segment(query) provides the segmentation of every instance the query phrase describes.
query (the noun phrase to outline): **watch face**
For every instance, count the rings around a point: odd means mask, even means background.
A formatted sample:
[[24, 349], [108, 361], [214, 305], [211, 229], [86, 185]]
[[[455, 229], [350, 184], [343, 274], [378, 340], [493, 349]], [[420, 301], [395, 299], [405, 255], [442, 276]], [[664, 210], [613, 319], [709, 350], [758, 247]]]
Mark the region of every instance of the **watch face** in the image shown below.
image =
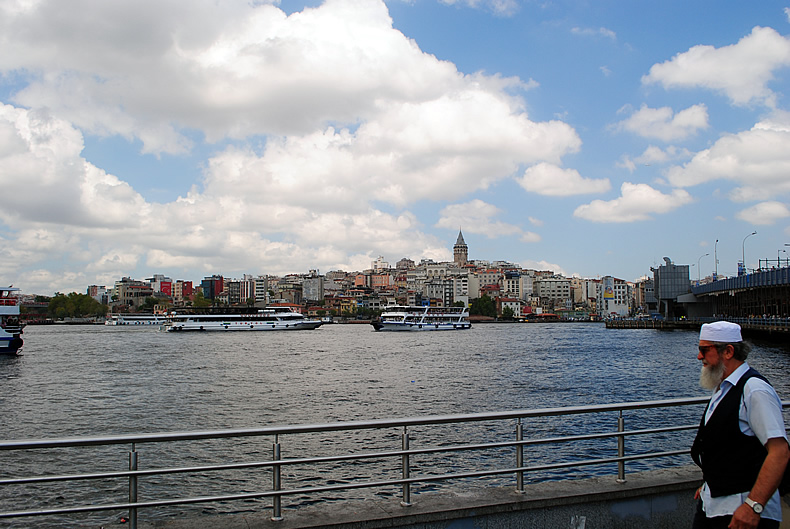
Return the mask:
[[753, 509], [755, 513], [760, 514], [763, 512], [763, 506], [759, 503], [755, 502], [753, 506]]

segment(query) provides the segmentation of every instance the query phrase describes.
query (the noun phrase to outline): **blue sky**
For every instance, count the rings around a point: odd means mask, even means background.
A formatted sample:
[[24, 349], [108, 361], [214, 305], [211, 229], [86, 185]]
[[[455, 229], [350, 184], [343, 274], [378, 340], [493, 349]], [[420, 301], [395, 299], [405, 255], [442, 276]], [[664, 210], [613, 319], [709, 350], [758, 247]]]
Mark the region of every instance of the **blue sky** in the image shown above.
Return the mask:
[[449, 260], [460, 227], [472, 259], [512, 261], [526, 267], [586, 277], [611, 276], [634, 281], [668, 258], [691, 266], [691, 276], [734, 275], [743, 256], [749, 268], [790, 253], [790, 27], [790, 2], [750, 2], [333, 0], [309, 2], [143, 0], [131, 3], [90, 0], [0, 0], [0, 284], [13, 284], [28, 293], [81, 292], [90, 284], [110, 285], [123, 275], [142, 279], [157, 273], [198, 282], [205, 275], [279, 274], [367, 268], [380, 255], [393, 264], [401, 258]]

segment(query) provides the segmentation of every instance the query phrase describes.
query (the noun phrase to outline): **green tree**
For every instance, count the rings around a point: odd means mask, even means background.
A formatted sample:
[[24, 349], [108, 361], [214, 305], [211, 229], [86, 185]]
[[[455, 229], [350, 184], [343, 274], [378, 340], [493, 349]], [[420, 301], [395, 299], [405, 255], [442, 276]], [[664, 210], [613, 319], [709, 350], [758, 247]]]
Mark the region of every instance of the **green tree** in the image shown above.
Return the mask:
[[212, 305], [211, 301], [206, 299], [205, 298], [201, 289], [198, 289], [195, 294], [193, 302], [193, 307], [208, 307]]
[[515, 316], [515, 314], [514, 310], [510, 307], [507, 306], [503, 308], [502, 313], [502, 318], [508, 320], [513, 320]]
[[66, 317], [102, 317], [106, 316], [109, 307], [100, 303], [86, 294], [80, 294], [73, 292], [67, 295], [59, 293], [49, 300], [48, 312], [51, 318], [62, 319]]
[[472, 300], [470, 308], [470, 315], [478, 315], [492, 317], [496, 317], [496, 305], [493, 299], [487, 295], [483, 295], [482, 297]]

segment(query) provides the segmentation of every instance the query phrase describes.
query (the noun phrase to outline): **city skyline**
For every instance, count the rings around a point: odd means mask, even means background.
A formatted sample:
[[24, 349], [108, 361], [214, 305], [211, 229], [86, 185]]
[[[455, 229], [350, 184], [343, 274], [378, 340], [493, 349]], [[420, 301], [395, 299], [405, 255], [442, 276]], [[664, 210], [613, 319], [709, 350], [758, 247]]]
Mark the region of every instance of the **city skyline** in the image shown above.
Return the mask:
[[667, 258], [690, 266], [691, 278], [737, 274], [739, 260], [756, 269], [761, 260], [787, 260], [790, 238], [790, 108], [787, 100], [790, 77], [790, 6], [777, 1], [721, 5], [710, 1], [648, 3], [492, 0], [474, 1], [329, 0], [321, 2], [142, 0], [131, 5], [81, 0], [79, 9], [51, 0], [0, 5], [0, 179], [4, 200], [0, 207], [0, 281], [44, 296], [156, 273], [192, 280], [218, 273], [240, 278], [246, 273], [281, 275], [318, 270], [364, 271], [375, 258], [453, 261], [453, 243], [461, 228], [472, 260], [509, 261], [526, 268], [588, 278], [610, 276], [633, 282]]

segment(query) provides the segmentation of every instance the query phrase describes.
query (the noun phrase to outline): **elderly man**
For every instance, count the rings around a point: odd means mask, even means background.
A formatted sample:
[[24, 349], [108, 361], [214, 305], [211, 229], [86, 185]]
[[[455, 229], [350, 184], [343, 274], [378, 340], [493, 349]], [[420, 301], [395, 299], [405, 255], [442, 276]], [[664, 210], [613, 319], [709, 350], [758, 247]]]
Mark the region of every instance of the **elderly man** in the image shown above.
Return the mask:
[[702, 469], [705, 482], [696, 495], [699, 501], [692, 528], [778, 528], [781, 520], [781, 500], [777, 490], [790, 454], [782, 413], [781, 402], [773, 388], [760, 374], [745, 362], [751, 347], [742, 340], [740, 326], [731, 322], [720, 321], [703, 325], [700, 332], [698, 359], [702, 361], [700, 383], [705, 389], [715, 390], [702, 419], [692, 450], [692, 458]]

